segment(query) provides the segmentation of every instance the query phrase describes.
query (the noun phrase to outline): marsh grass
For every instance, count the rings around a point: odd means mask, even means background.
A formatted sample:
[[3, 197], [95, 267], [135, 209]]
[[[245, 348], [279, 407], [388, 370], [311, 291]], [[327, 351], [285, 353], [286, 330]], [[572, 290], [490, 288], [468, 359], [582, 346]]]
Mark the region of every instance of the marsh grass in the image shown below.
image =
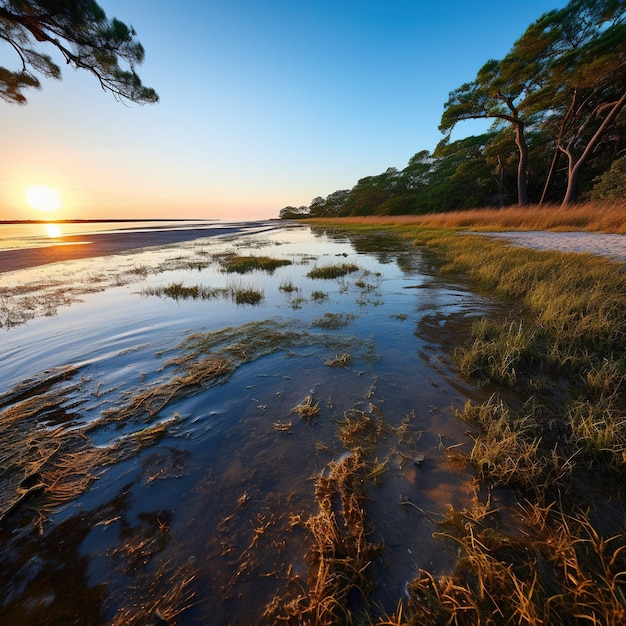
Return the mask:
[[297, 413], [302, 418], [307, 420], [317, 416], [320, 412], [319, 402], [315, 402], [312, 395], [307, 395], [304, 402], [292, 408], [291, 413]]
[[557, 445], [550, 447], [543, 438], [543, 430], [531, 408], [515, 413], [502, 400], [492, 397], [490, 401], [479, 405], [468, 401], [462, 411], [456, 412], [460, 418], [480, 427], [481, 433], [474, 438], [474, 444], [468, 458], [479, 471], [479, 476], [494, 487], [508, 485], [515, 486], [527, 492], [540, 496], [556, 486], [566, 487], [574, 468], [573, 459], [564, 456]]
[[311, 567], [308, 580], [297, 579], [298, 593], [274, 597], [267, 607], [264, 616], [268, 623], [307, 624], [335, 624], [368, 623], [369, 600], [374, 584], [370, 571], [372, 563], [383, 549], [383, 544], [370, 541], [372, 529], [368, 527], [365, 515], [367, 496], [364, 488], [380, 474], [380, 463], [372, 456], [376, 446], [386, 429], [382, 415], [378, 411], [368, 414], [356, 408], [347, 412], [339, 429], [339, 435], [349, 451], [338, 460], [331, 461], [315, 481], [315, 495], [318, 511], [303, 521], [295, 516], [295, 523], [307, 529], [311, 544], [308, 556]]
[[307, 273], [307, 277], [314, 279], [336, 279], [358, 271], [359, 267], [355, 264], [351, 263], [341, 263], [339, 264], [332, 264], [323, 266], [319, 266], [312, 269]]
[[349, 313], [338, 313], [326, 312], [320, 317], [314, 319], [311, 323], [313, 327], [324, 329], [340, 329], [349, 325], [356, 317], [356, 315]]
[[263, 271], [272, 274], [277, 268], [292, 264], [292, 260], [267, 257], [269, 256], [253, 255], [247, 256], [234, 253], [218, 254], [216, 259], [222, 267], [225, 272], [242, 274], [254, 271]]
[[285, 279], [281, 282], [279, 286], [279, 290], [287, 294], [291, 294], [300, 291], [300, 288], [296, 286], [290, 278], [289, 279]]
[[520, 368], [528, 371], [536, 363], [536, 330], [527, 328], [521, 320], [513, 320], [504, 325], [483, 318], [473, 323], [472, 330], [473, 341], [471, 346], [458, 348], [455, 353], [455, 358], [463, 374], [483, 382], [497, 383], [512, 387], [516, 385]]
[[311, 300], [319, 304], [329, 299], [329, 295], [325, 292], [320, 290], [314, 290], [311, 294]]
[[[377, 228], [384, 226], [392, 226], [398, 228], [417, 226], [439, 228], [460, 228], [474, 230], [541, 230], [601, 232], [626, 234], [626, 203], [612, 203], [590, 202], [563, 208], [555, 205], [529, 206], [517, 206], [498, 209], [479, 209], [420, 215], [396, 216], [369, 216], [350, 218], [337, 218], [332, 221], [337, 225], [345, 224], [351, 226], [355, 224]], [[306, 221], [312, 223], [329, 223], [324, 219], [312, 219]]]
[[264, 298], [264, 292], [255, 286], [253, 285], [246, 285], [242, 283], [234, 283], [226, 287], [232, 301], [238, 305], [252, 305], [252, 306], [260, 304]]
[[264, 299], [264, 293], [254, 286], [241, 283], [232, 283], [223, 288], [211, 288], [200, 285], [195, 285], [187, 286], [177, 282], [165, 286], [147, 287], [143, 288], [141, 292], [142, 296], [155, 296], [169, 298], [176, 301], [192, 299], [197, 300], [230, 299], [238, 305], [248, 304], [253, 306], [258, 304]]
[[335, 357], [328, 359], [324, 364], [330, 367], [346, 367], [349, 363], [350, 359], [350, 355], [348, 353], [344, 353], [340, 355], [338, 353]]
[[497, 510], [480, 507], [473, 511], [451, 511], [440, 523], [441, 531], [438, 536], [461, 552], [454, 573], [436, 579], [424, 569], [408, 587], [409, 597], [406, 624], [436, 626], [440, 624], [477, 625], [497, 624], [619, 624], [626, 618], [626, 603], [624, 599], [624, 585], [626, 577], [626, 546], [622, 535], [604, 536], [598, 534], [586, 511], [567, 515], [557, 510], [554, 504], [547, 505], [524, 503], [514, 515], [520, 531], [512, 533], [498, 526]]

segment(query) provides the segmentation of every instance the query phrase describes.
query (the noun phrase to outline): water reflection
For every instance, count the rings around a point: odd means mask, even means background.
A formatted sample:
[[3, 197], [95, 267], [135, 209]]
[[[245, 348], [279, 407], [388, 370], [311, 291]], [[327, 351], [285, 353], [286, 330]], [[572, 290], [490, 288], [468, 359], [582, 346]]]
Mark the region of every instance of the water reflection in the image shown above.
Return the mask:
[[56, 239], [63, 236], [63, 232], [59, 224], [55, 223], [48, 223], [44, 225], [45, 231], [48, 237]]

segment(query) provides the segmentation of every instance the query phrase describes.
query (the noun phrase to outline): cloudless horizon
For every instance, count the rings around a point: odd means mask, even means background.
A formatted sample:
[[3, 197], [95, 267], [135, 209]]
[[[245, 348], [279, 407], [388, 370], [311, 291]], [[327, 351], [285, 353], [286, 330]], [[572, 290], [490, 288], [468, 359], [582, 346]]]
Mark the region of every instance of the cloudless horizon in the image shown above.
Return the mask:
[[[263, 219], [277, 217], [282, 207], [308, 205], [313, 198], [351, 187], [361, 178], [395, 167], [401, 170], [418, 150], [433, 150], [443, 136], [437, 129], [449, 92], [471, 80], [487, 60], [504, 56], [528, 26], [547, 11], [564, 7], [565, 0], [536, 0], [510, 5], [490, 0], [470, 3], [455, 0], [429, 4], [406, 0], [289, 2], [281, 0], [259, 3], [248, 0], [170, 3], [162, 0], [98, 0], [107, 15], [134, 26], [147, 55], [138, 72], [142, 81], [160, 94], [159, 104], [142, 106], [117, 103], [87, 71], [75, 71], [61, 61], [62, 81], [41, 79], [42, 89], [24, 91], [29, 103], [22, 107], [0, 101], [2, 137], [0, 156], [0, 220], [57, 219]], [[47, 215], [30, 207], [25, 194], [35, 186], [49, 187], [60, 195], [61, 207]], [[0, 66], [16, 69], [19, 61], [8, 44], [0, 45]], [[488, 123], [460, 123], [453, 134], [453, 139], [480, 132]]]

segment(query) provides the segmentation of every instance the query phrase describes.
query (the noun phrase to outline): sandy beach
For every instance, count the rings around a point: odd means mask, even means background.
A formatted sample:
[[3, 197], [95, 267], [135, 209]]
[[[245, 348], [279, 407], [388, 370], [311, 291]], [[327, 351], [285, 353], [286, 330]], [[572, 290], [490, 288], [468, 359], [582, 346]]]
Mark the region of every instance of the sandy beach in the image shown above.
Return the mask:
[[131, 250], [168, 245], [218, 235], [235, 234], [249, 231], [260, 232], [264, 230], [272, 230], [278, 226], [270, 222], [243, 222], [239, 223], [226, 223], [222, 226], [212, 226], [184, 229], [150, 229], [142, 231], [96, 233], [87, 235], [74, 235], [66, 236], [53, 244], [43, 247], [0, 250], [0, 273], [25, 269], [51, 263], [104, 256]]

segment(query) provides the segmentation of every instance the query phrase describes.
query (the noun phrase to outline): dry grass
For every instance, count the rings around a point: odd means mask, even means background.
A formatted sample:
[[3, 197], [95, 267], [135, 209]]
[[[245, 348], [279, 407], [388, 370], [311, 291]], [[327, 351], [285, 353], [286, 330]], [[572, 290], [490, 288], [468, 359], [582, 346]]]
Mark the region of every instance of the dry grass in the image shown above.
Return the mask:
[[320, 410], [319, 403], [315, 402], [312, 395], [307, 395], [304, 402], [294, 407], [291, 411], [293, 413], [297, 413], [301, 417], [305, 419], [311, 419], [319, 414]]
[[626, 580], [626, 548], [623, 535], [603, 536], [597, 533], [587, 514], [582, 511], [569, 516], [554, 510], [554, 505], [527, 504], [517, 510], [516, 520], [520, 528], [520, 534], [512, 534], [494, 525], [494, 512], [479, 508], [475, 511], [451, 512], [441, 525], [444, 530], [439, 536], [457, 547], [460, 552], [460, 558], [453, 574], [437, 579], [422, 569], [418, 578], [409, 584], [409, 598], [406, 624], [434, 626], [449, 624], [478, 626], [492, 624], [525, 624], [531, 626], [542, 624], [593, 624], [597, 625], [622, 624], [626, 618], [626, 603], [624, 595]]
[[502, 400], [492, 397], [491, 401], [478, 405], [468, 401], [463, 410], [457, 412], [460, 418], [481, 427], [480, 435], [474, 436], [474, 443], [469, 459], [478, 470], [480, 478], [493, 486], [513, 485], [538, 497], [544, 496], [548, 490], [556, 486], [566, 486], [573, 469], [572, 459], [564, 457], [557, 447], [549, 447], [544, 442], [542, 429], [532, 408], [518, 413], [513, 413]]
[[364, 489], [379, 465], [372, 455], [375, 446], [384, 430], [382, 416], [377, 412], [371, 415], [357, 409], [347, 412], [340, 429], [340, 437], [350, 451], [337, 460], [330, 463], [315, 481], [315, 497], [319, 510], [303, 522], [296, 518], [308, 532], [311, 540], [311, 548], [308, 556], [312, 569], [307, 581], [296, 579], [300, 592], [293, 596], [276, 596], [266, 608], [264, 618], [269, 623], [332, 625], [357, 623], [357, 616], [364, 617], [369, 609], [368, 599], [374, 586], [369, 573], [370, 565], [383, 546], [369, 541], [371, 530], [367, 528], [364, 509], [366, 500]]
[[[565, 208], [556, 205], [532, 206], [517, 206], [498, 209], [480, 209], [423, 215], [397, 216], [367, 216], [356, 218], [337, 218], [331, 221], [336, 225], [357, 223], [374, 227], [387, 226], [401, 227], [410, 226], [420, 226], [442, 228], [460, 228], [479, 231], [483, 230], [533, 230], [582, 231], [626, 234], [626, 203], [606, 203], [594, 202], [575, 205]], [[306, 220], [313, 223], [330, 221], [326, 219], [315, 220]]]

